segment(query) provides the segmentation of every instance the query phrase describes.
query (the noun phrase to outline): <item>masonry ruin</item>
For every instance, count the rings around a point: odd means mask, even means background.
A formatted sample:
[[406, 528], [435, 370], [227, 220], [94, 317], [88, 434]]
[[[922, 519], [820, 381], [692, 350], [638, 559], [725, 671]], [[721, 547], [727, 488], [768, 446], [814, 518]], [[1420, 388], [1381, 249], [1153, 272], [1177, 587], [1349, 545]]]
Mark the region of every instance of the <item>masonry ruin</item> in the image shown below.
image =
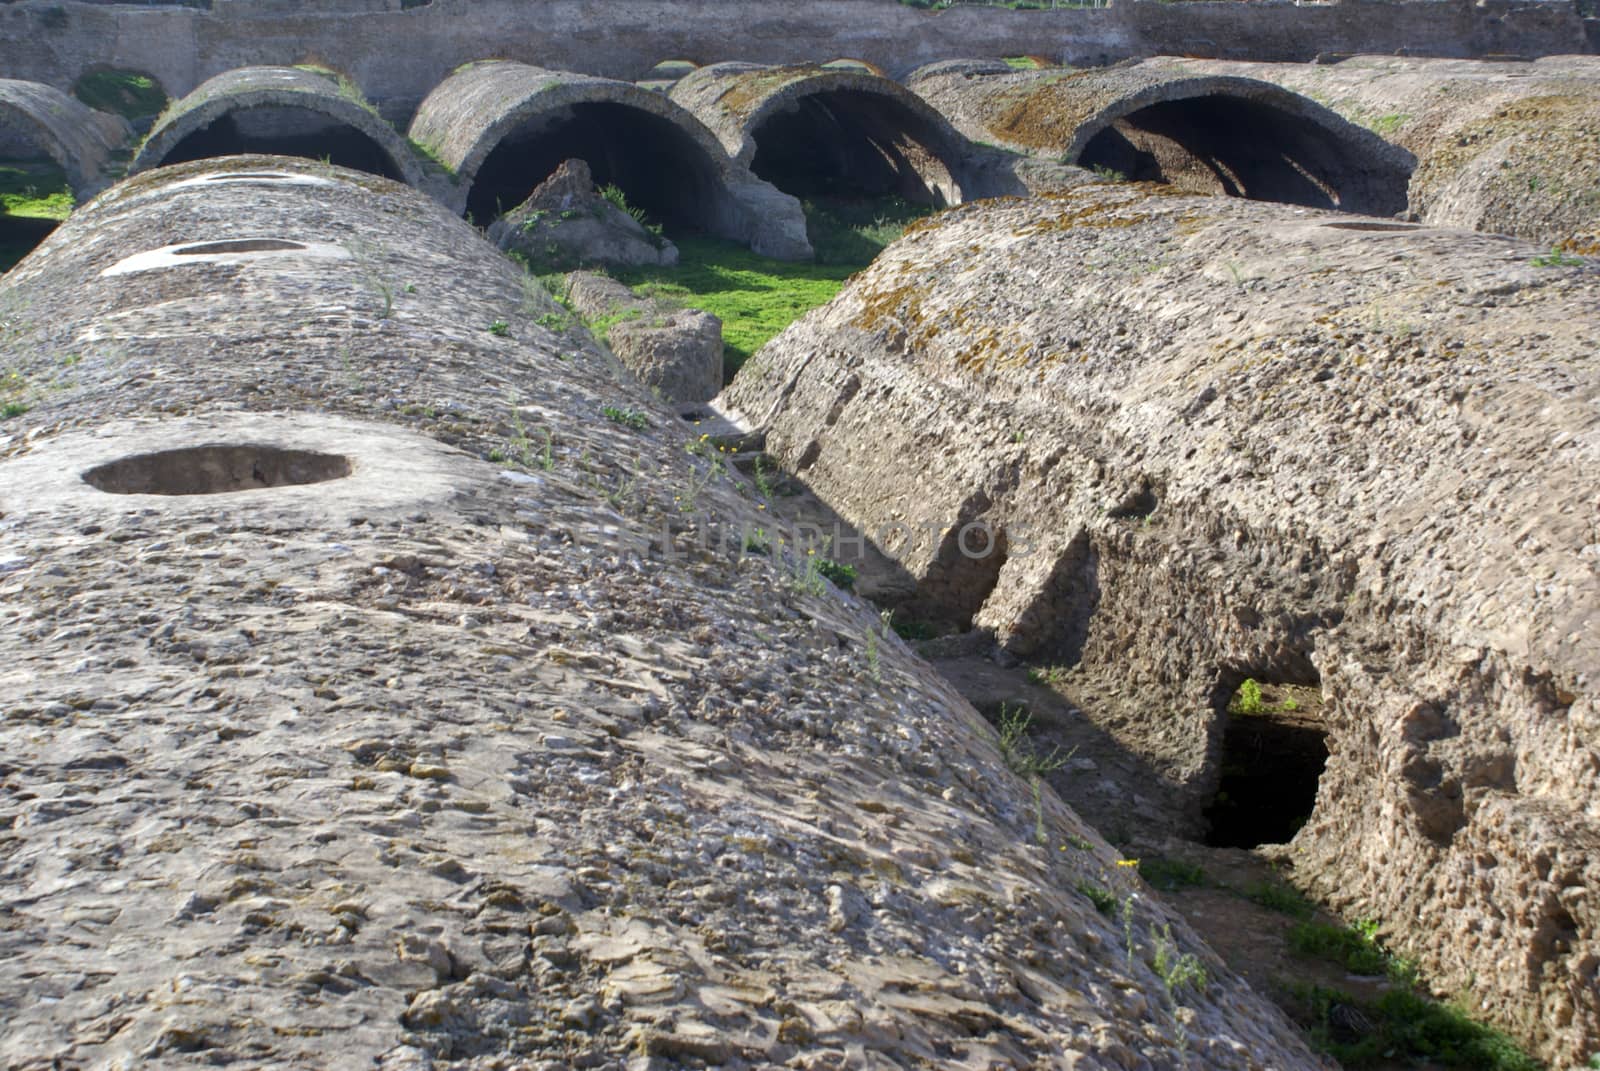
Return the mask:
[[[1281, 715], [1253, 729], [1254, 745], [1316, 804], [1291, 844], [1295, 868], [1324, 896], [1382, 917], [1428, 920], [1395, 936], [1436, 977], [1472, 987], [1482, 1005], [1540, 1035], [1555, 1061], [1586, 1054], [1599, 1021], [1595, 921], [1580, 890], [1597, 881], [1590, 810], [1600, 768], [1589, 727], [1596, 648], [1590, 504], [1574, 509], [1570, 493], [1594, 448], [1595, 412], [1575, 394], [1594, 378], [1593, 277], [1580, 261], [1542, 267], [1537, 245], [1429, 228], [1357, 227], [1289, 208], [1105, 182], [1044, 199], [969, 205], [902, 240], [821, 314], [808, 318], [748, 363], [723, 398], [765, 432], [768, 449], [862, 531], [878, 532], [926, 511], [1007, 531], [1012, 545], [987, 591], [952, 580], [947, 547], [926, 540], [891, 550], [926, 600], [981, 598], [972, 622], [1014, 655], [1066, 658], [1091, 718], [1147, 763], [1173, 800], [1168, 818], [1201, 833], [1241, 719], [1226, 712], [1243, 680], [1311, 686], [1322, 695], [1320, 725], [1297, 726]], [[1562, 958], [1527, 971], [1505, 959], [1499, 942], [1466, 940], [1491, 916], [1517, 948]], [[1528, 363], [1497, 372], [1495, 357], [1535, 329], [1541, 338]], [[1329, 304], [1322, 274], [1336, 261], [1352, 279]], [[1327, 736], [1326, 772], [1306, 734]], [[923, 462], [932, 443], [951, 460], [934, 469]], [[1539, 861], [1560, 842], [1560, 866]], [[1388, 427], [1380, 441], [1358, 429]]]
[[[1349, 923], [1398, 972], [1373, 984], [1453, 1001], [1554, 1069], [1600, 1059], [1600, 720], [1597, 263], [1600, 247], [1600, 22], [1569, 2], [1116, 5], [1095, 10], [917, 10], [885, 0], [839, 0], [771, 13], [682, 0], [628, 12], [555, 7], [538, 20], [510, 0], [179, 6], [21, 0], [0, 8], [0, 189], [32, 214], [0, 213], [0, 870], [1, 1064], [356, 1063], [389, 1069], [811, 1067], [1329, 1068], [1328, 1039], [1162, 885], [1157, 866], [1192, 857], [1287, 875], [1310, 918]], [[678, 271], [682, 250], [736, 242], [738, 262], [834, 271], [832, 295], [747, 354], [712, 312], [674, 306], [672, 274], [538, 277], [537, 249], [512, 262], [485, 236], [563, 222], [529, 194], [569, 160], [589, 215], [613, 211]], [[894, 204], [929, 212], [863, 268], [820, 258], [818, 203]], [[174, 96], [161, 115], [99, 113], [69, 93], [95, 71], [149, 78]], [[779, 534], [799, 521], [834, 526], [819, 552]], [[1374, 1036], [1354, 1011], [1339, 1036]]]

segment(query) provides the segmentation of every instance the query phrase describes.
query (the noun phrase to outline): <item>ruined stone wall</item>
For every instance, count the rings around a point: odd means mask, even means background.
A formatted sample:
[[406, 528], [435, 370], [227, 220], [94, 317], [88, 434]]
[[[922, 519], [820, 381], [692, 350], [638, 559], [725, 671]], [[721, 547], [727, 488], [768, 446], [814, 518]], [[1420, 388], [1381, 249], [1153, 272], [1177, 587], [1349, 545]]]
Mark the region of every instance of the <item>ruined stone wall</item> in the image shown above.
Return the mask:
[[1358, 55], [1332, 64], [1226, 63], [1159, 58], [1145, 65], [1194, 74], [1234, 74], [1274, 82], [1309, 96], [1410, 151], [1419, 160], [1409, 187], [1411, 211], [1424, 222], [1516, 235], [1541, 242], [1600, 252], [1600, 91], [1600, 60], [1582, 56], [1559, 56], [1532, 62], [1489, 63]]
[[[0, 331], [29, 408], [0, 424], [0, 885], [0, 1006], [7, 1008], [0, 1063], [192, 1062], [405, 1068], [662, 1064], [1108, 1068], [1297, 1068], [1318, 1066], [1285, 1021], [1193, 938], [1047, 788], [1037, 812], [1027, 783], [1006, 770], [988, 727], [860, 602], [807, 574], [788, 547], [751, 555], [709, 538], [770, 522], [695, 433], [632, 381], [468, 225], [411, 189], [363, 174], [280, 158], [183, 164], [131, 178], [76, 214], [0, 284]], [[1152, 963], [1193, 953], [1210, 981], [1169, 991]], [[1083, 886], [1124, 900], [1125, 919], [1100, 913]], [[633, 411], [641, 428], [606, 419], [605, 406]]]
[[1385, 940], [1420, 962], [1431, 982], [1566, 1067], [1600, 1046], [1600, 826], [1600, 504], [1592, 478], [1600, 463], [1600, 337], [1594, 264], [1558, 265], [1516, 240], [1107, 182], [1032, 201], [984, 202], [952, 210], [893, 245], [831, 304], [800, 321], [746, 363], [723, 399], [767, 435], [768, 448], [845, 518], [874, 537], [917, 581], [908, 616], [970, 622], [1016, 654], [1068, 667], [1100, 697], [1085, 713], [1199, 808], [1214, 784], [1226, 701], [1242, 679], [1321, 686], [1330, 754], [1311, 817], [1282, 859], [1346, 916], [1381, 919]]
[[1060, 63], [1093, 64], [1157, 54], [1305, 61], [1322, 52], [1395, 51], [1456, 57], [1503, 53], [1546, 55], [1589, 51], [1582, 21], [1571, 3], [1495, 0], [1489, 3], [1189, 4], [1178, 6], [1145, 0], [1080, 11], [916, 10], [888, 0], [823, 0], [788, 9], [729, 0], [653, 0], [625, 5], [545, 0], [533, 19], [523, 0], [441, 0], [409, 10], [371, 11], [355, 16], [325, 4], [226, 4], [211, 10], [122, 7], [49, 0], [25, 0], [0, 7], [0, 71], [67, 89], [84, 71], [106, 65], [147, 71], [178, 97], [209, 77], [237, 67], [322, 62], [348, 74], [376, 101], [396, 100], [402, 115], [459, 64], [495, 57], [625, 79], [640, 78], [662, 59], [687, 59], [702, 65], [728, 60], [781, 64], [856, 57], [896, 76], [939, 59], [1042, 54]]

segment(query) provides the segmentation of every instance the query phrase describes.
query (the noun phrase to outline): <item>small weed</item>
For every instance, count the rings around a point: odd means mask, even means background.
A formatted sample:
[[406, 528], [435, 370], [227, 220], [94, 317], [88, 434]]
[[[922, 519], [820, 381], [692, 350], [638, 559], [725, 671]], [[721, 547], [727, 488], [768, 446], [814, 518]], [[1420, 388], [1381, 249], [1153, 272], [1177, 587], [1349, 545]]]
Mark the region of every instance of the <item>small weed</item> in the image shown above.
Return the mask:
[[570, 318], [564, 314], [552, 313], [544, 313], [536, 318], [535, 323], [539, 326], [557, 333], [564, 333], [570, 327]]
[[999, 748], [1006, 765], [1019, 776], [1038, 777], [1058, 770], [1064, 766], [1076, 749], [1063, 755], [1058, 745], [1047, 755], [1040, 755], [1032, 741], [1030, 731], [1033, 715], [1020, 705], [1013, 707], [1003, 704], [1000, 709]]
[[1128, 177], [1124, 172], [1102, 165], [1095, 165], [1090, 169], [1098, 176], [1116, 182], [1124, 182], [1128, 181]]
[[1548, 254], [1537, 256], [1531, 260], [1531, 264], [1536, 267], [1552, 267], [1581, 266], [1584, 262], [1583, 258], [1571, 255], [1556, 247]]
[[9, 401], [0, 406], [0, 420], [8, 420], [25, 414], [30, 408], [26, 403], [18, 401]]
[[1248, 678], [1239, 686], [1233, 710], [1240, 715], [1259, 715], [1265, 710], [1259, 684], [1253, 678]]
[[495, 320], [488, 326], [487, 330], [493, 335], [497, 337], [505, 337], [509, 336], [510, 329], [508, 323], [502, 320]]
[[1108, 916], [1116, 916], [1118, 902], [1116, 896], [1112, 892], [1085, 879], [1080, 879], [1076, 885], [1076, 890], [1087, 898], [1101, 914]]
[[917, 641], [933, 639], [937, 636], [937, 629], [930, 623], [914, 620], [904, 620], [892, 619], [891, 627], [895, 633], [903, 639], [909, 641]]
[[769, 556], [771, 551], [771, 543], [764, 529], [757, 528], [744, 536], [744, 553], [764, 556]]
[[816, 564], [817, 572], [823, 577], [842, 590], [851, 590], [858, 575], [858, 571], [856, 567], [827, 558], [818, 556]]
[[1035, 823], [1034, 836], [1036, 844], [1041, 848], [1047, 847], [1049, 840], [1048, 831], [1044, 820], [1042, 795], [1043, 789], [1043, 781], [1037, 776], [1033, 776], [1030, 784], [1035, 813]]
[[545, 441], [540, 461], [541, 467], [546, 471], [553, 471], [555, 466], [553, 455], [553, 433], [547, 428], [545, 434]]
[[770, 500], [775, 496], [776, 489], [771, 477], [772, 467], [767, 455], [759, 454], [755, 460], [752, 473], [752, 478], [758, 492], [762, 498]]
[[683, 491], [674, 498], [680, 512], [691, 512], [696, 508], [700, 496], [716, 478], [726, 471], [725, 462], [721, 454], [712, 450], [709, 445], [709, 435], [703, 435], [697, 440], [688, 440], [685, 444], [685, 451], [692, 456], [706, 459], [709, 464], [703, 472], [696, 467], [691, 467], [689, 482]]
[[1281, 882], [1259, 882], [1244, 891], [1245, 898], [1270, 910], [1301, 920], [1309, 920], [1315, 912], [1314, 905], [1293, 887]]
[[1170, 892], [1185, 886], [1204, 886], [1208, 880], [1204, 869], [1197, 865], [1155, 856], [1141, 860], [1140, 873], [1151, 887]]
[[636, 410], [607, 405], [602, 408], [602, 415], [609, 421], [634, 430], [642, 430], [649, 427], [649, 421], [645, 414]]
[[642, 224], [645, 218], [644, 210], [630, 204], [624, 191], [614, 184], [608, 184], [598, 190], [601, 197], [623, 212]]
[[1044, 667], [1032, 667], [1027, 672], [1027, 678], [1032, 683], [1055, 687], [1064, 684], [1070, 671], [1064, 666], [1046, 666]]
[[1190, 953], [1178, 954], [1169, 926], [1163, 926], [1159, 932], [1152, 929], [1153, 957], [1152, 965], [1170, 993], [1175, 993], [1180, 989], [1187, 987], [1198, 993], [1203, 993], [1210, 983], [1207, 970], [1197, 957]]
[[792, 576], [792, 585], [798, 593], [820, 596], [826, 591], [826, 583], [818, 569], [816, 552], [813, 547], [802, 554], [797, 553]]

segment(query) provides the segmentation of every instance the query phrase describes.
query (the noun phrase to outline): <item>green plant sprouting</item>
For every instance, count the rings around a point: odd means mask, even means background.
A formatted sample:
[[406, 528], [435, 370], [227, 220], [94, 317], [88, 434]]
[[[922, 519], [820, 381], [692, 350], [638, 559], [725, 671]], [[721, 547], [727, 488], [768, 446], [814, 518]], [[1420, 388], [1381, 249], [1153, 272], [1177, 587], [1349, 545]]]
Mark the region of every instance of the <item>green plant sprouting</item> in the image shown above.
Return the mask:
[[650, 426], [647, 416], [643, 412], [629, 408], [625, 408], [614, 405], [605, 405], [601, 411], [603, 416], [613, 423], [635, 430], [642, 430]]
[[1075, 752], [1075, 748], [1063, 754], [1058, 744], [1047, 754], [1040, 754], [1032, 740], [1031, 734], [1032, 714], [1019, 704], [1014, 707], [1003, 703], [1000, 710], [999, 735], [998, 743], [1002, 757], [1008, 768], [1020, 776], [1039, 777], [1062, 768]]
[[1179, 953], [1171, 934], [1170, 925], [1165, 925], [1158, 931], [1153, 928], [1150, 932], [1152, 943], [1152, 966], [1169, 992], [1175, 996], [1180, 989], [1187, 988], [1202, 994], [1209, 985], [1209, 975], [1203, 963], [1192, 953]]

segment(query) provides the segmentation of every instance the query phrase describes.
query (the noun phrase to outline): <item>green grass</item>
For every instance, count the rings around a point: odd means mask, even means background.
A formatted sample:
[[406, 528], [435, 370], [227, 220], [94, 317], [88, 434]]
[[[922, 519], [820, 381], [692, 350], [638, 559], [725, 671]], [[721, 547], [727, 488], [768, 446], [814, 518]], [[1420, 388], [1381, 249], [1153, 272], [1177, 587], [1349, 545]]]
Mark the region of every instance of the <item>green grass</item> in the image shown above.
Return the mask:
[[1353, 974], [1368, 976], [1381, 976], [1390, 972], [1391, 958], [1375, 941], [1375, 927], [1371, 924], [1359, 924], [1355, 929], [1309, 921], [1298, 923], [1288, 934], [1290, 950], [1297, 955], [1328, 960], [1340, 965]]
[[1171, 891], [1188, 886], [1202, 886], [1207, 884], [1207, 876], [1201, 866], [1157, 856], [1148, 856], [1140, 860], [1139, 873], [1150, 886], [1162, 891]]
[[66, 219], [73, 207], [73, 198], [64, 172], [52, 163], [13, 163], [0, 164], [0, 210], [12, 217], [60, 221]]
[[680, 253], [679, 266], [615, 270], [611, 273], [625, 284], [682, 305], [713, 313], [723, 321], [726, 378], [730, 378], [751, 354], [805, 313], [833, 299], [850, 275], [868, 264], [882, 249], [900, 235], [909, 221], [928, 209], [895, 199], [861, 204], [807, 203], [808, 229], [818, 256], [814, 263], [780, 261], [762, 257], [731, 241], [701, 237], [674, 238]]
[[1243, 891], [1245, 898], [1271, 910], [1301, 920], [1309, 920], [1315, 912], [1314, 905], [1296, 889], [1282, 882], [1260, 882]]
[[1377, 117], [1370, 123], [1370, 127], [1378, 134], [1386, 136], [1391, 135], [1410, 119], [1410, 115], [1406, 113], [1387, 113]]
[[168, 101], [166, 94], [153, 78], [136, 72], [120, 70], [102, 70], [86, 74], [75, 83], [71, 93], [90, 108], [135, 120], [156, 116], [164, 109]]
[[39, 244], [73, 210], [73, 198], [64, 173], [51, 162], [9, 162], [0, 166], [0, 273], [7, 271]]
[[[1538, 1071], [1541, 1065], [1523, 1052], [1505, 1035], [1472, 1020], [1457, 1007], [1434, 1002], [1406, 987], [1397, 988], [1370, 1002], [1360, 1001], [1338, 991], [1317, 987], [1302, 987], [1294, 996], [1308, 1008], [1312, 1044], [1351, 1069], [1425, 1060], [1435, 1064], [1472, 1071]], [[1346, 1025], [1353, 1017], [1352, 1010], [1371, 1027], [1357, 1030]]]

